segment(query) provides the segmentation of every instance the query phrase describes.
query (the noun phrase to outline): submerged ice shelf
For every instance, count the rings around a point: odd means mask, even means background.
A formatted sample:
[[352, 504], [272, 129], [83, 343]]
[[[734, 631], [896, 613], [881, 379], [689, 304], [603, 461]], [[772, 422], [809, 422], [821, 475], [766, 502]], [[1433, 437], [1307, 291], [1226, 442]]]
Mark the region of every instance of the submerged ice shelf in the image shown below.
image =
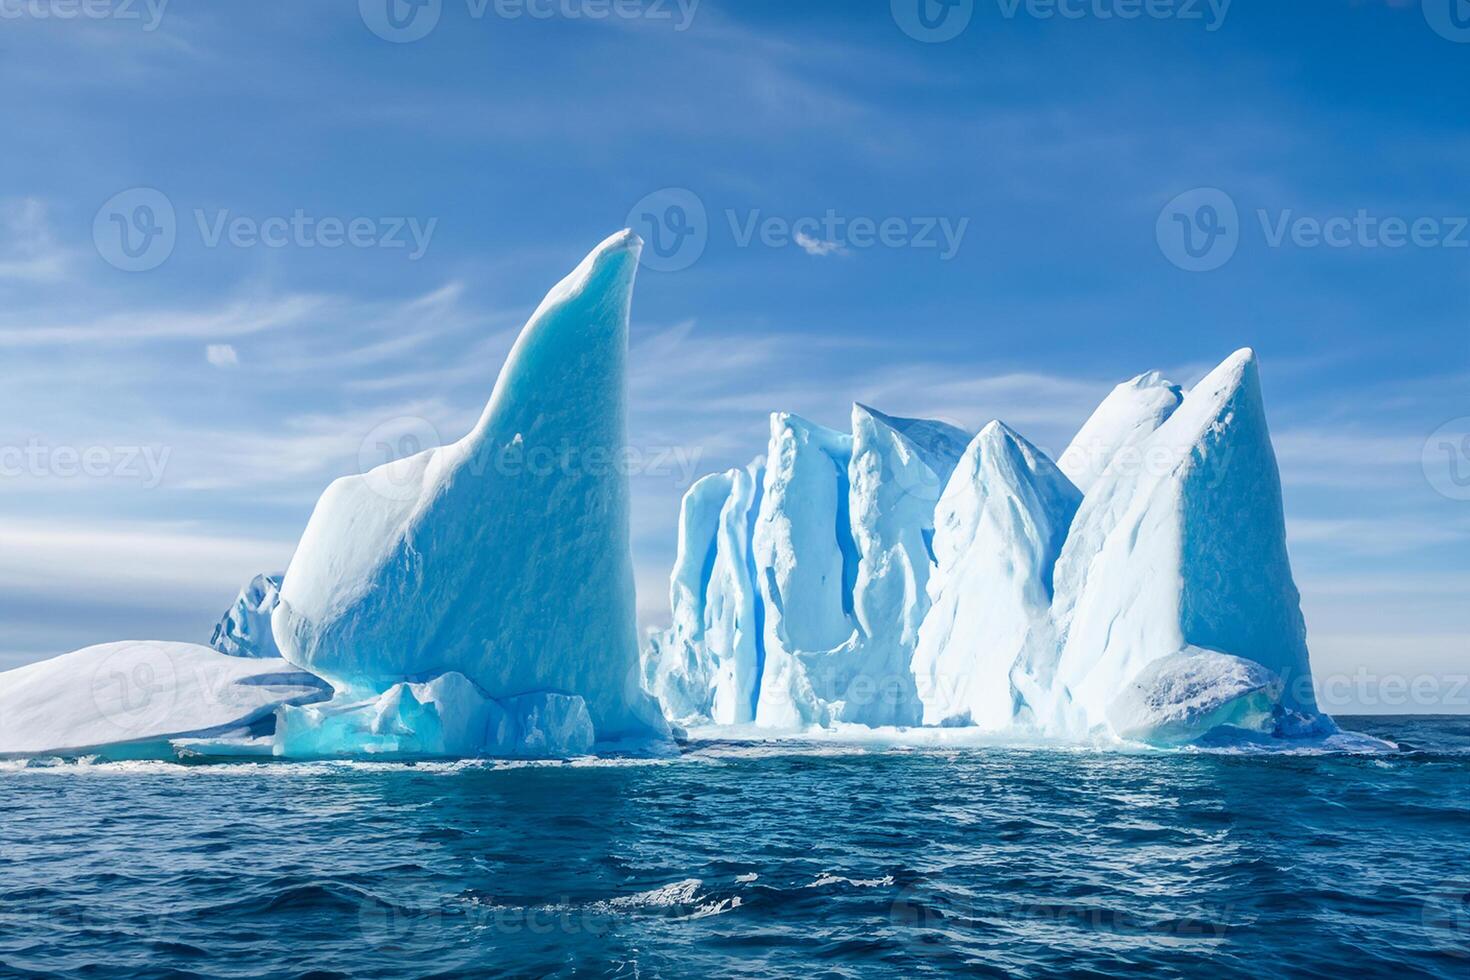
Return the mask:
[[771, 417], [767, 454], [747, 466], [698, 480], [683, 498], [671, 584], [672, 624], [638, 650], [627, 478], [619, 467], [526, 465], [545, 451], [612, 460], [625, 446], [628, 316], [641, 241], [628, 231], [606, 240], [544, 298], [511, 350], [480, 419], [464, 438], [335, 482], [321, 495], [286, 574], [252, 579], [220, 622], [209, 647], [157, 642], [110, 643], [0, 674], [0, 755], [97, 754], [112, 758], [267, 755], [289, 759], [358, 758], [566, 757], [602, 750], [669, 752], [672, 723], [719, 737], [815, 736], [942, 744], [988, 739], [1105, 744], [1352, 744], [1316, 706], [1300, 605], [1287, 556], [1280, 488], [1253, 352], [1237, 351], [1189, 392], [1150, 372], [1116, 387], [1056, 462], [999, 420], [972, 435], [944, 422], [902, 418], [854, 404], [846, 433], [782, 412]]

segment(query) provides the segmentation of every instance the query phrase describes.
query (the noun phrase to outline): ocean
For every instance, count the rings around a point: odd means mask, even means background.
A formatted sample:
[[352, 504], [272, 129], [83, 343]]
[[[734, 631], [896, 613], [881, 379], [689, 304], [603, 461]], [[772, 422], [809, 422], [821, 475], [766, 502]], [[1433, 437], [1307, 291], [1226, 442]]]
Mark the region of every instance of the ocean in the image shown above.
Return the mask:
[[609, 759], [564, 763], [299, 764], [3, 763], [0, 776], [0, 969], [6, 976], [131, 977], [401, 977], [405, 976], [828, 977], [997, 976], [1470, 977], [1470, 718], [1340, 718], [1345, 727], [1397, 742], [1393, 754], [1218, 754], [1005, 748], [903, 749], [818, 743], [695, 742], [674, 760]]

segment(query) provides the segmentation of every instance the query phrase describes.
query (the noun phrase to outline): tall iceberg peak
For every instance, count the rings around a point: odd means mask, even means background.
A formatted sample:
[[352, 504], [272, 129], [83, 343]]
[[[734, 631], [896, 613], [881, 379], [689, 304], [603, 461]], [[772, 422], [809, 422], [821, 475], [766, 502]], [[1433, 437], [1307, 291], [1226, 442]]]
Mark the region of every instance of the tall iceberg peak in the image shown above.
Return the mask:
[[921, 710], [911, 668], [921, 624], [929, 609], [928, 591], [933, 565], [934, 506], [966, 448], [970, 434], [943, 422], [891, 417], [859, 403], [852, 411], [853, 452], [849, 468], [849, 514], [859, 561], [852, 604], [861, 636], [848, 670], [830, 696], [841, 701], [840, 720], [870, 725], [914, 725], [920, 722]]
[[1114, 457], [1127, 447], [1134, 447], [1146, 439], [1168, 419], [1183, 401], [1183, 390], [1155, 371], [1138, 376], [1115, 387], [1084, 424], [1058, 460], [1059, 469], [1085, 494], [1103, 474]]
[[1001, 422], [991, 422], [970, 444], [939, 500], [935, 516], [934, 554], [938, 566], [928, 586], [932, 603], [920, 631], [913, 664], [925, 724], [970, 724], [991, 731], [1007, 729], [1021, 719], [1042, 724], [1050, 714], [1049, 691], [1056, 644], [1050, 618], [1053, 568], [1082, 495], [1046, 455]]
[[424, 682], [451, 672], [462, 674], [490, 699], [508, 699], [542, 692], [582, 697], [599, 740], [656, 736], [666, 731], [661, 715], [639, 684], [627, 478], [614, 463], [625, 444], [625, 376], [629, 306], [642, 241], [629, 230], [606, 239], [542, 301], [512, 349], [480, 421], [463, 440], [333, 482], [319, 501], [285, 577], [272, 627], [286, 659], [331, 681], [341, 693], [362, 700], [406, 682]]
[[[1312, 689], [1304, 623], [1287, 553], [1279, 474], [1267, 427], [1254, 353], [1239, 350], [1203, 379], [1128, 461], [1116, 458], [1086, 496], [1057, 566], [1055, 608], [1063, 647], [1056, 677], [1070, 701], [1073, 728], [1094, 730], [1122, 717], [1137, 718], [1138, 706], [1167, 702], [1169, 689], [1205, 692], [1194, 719], [1231, 718], [1230, 703], [1249, 695], [1251, 722], [1262, 735], [1331, 730], [1331, 723], [1318, 713]], [[1274, 692], [1275, 712], [1263, 715], [1258, 709], [1262, 690]], [[1275, 682], [1266, 684], [1252, 663], [1270, 673]], [[1166, 692], [1137, 690], [1140, 682]], [[1167, 669], [1148, 667], [1170, 657]]]

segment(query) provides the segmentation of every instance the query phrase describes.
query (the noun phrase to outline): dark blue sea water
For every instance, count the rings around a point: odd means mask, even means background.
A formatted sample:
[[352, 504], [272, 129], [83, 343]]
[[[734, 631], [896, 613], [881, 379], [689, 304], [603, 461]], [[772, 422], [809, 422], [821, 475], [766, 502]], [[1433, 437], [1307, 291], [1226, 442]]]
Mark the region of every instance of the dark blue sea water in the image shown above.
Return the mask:
[[0, 962], [6, 975], [129, 976], [325, 976], [606, 975], [632, 977], [1010, 975], [1279, 977], [1470, 976], [1470, 719], [1350, 719], [1347, 725], [1403, 744], [1395, 755], [1244, 756], [1012, 750], [882, 751], [823, 746], [699, 744], [678, 760], [566, 765], [13, 765], [0, 772]]

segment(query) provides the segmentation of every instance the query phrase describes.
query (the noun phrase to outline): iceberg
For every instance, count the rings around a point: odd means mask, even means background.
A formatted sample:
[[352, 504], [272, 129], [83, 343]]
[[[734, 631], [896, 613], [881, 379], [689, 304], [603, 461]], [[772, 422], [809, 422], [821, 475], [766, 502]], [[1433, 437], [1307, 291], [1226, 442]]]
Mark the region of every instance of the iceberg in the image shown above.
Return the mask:
[[847, 469], [852, 453], [852, 437], [786, 413], [773, 414], [763, 493], [752, 545], [764, 615], [763, 653], [755, 724], [782, 728], [831, 723], [830, 713], [814, 687], [812, 674], [830, 672], [821, 662], [850, 658], [843, 648], [855, 637], [850, 604], [858, 564], [847, 511]]
[[[1061, 644], [1056, 680], [1066, 705], [1067, 729], [1074, 734], [1103, 729], [1119, 734], [1111, 719], [1138, 716], [1136, 684], [1149, 689], [1143, 703], [1159, 705], [1167, 693], [1209, 688], [1208, 703], [1226, 707], [1234, 698], [1221, 692], [1250, 687], [1255, 698], [1272, 696], [1271, 733], [1281, 736], [1331, 733], [1335, 728], [1316, 706], [1299, 597], [1288, 559], [1279, 472], [1269, 436], [1254, 353], [1246, 348], [1234, 354], [1202, 380], [1171, 415], [1126, 458], [1117, 455], [1087, 493], [1056, 566], [1054, 612]], [[1221, 655], [1255, 667], [1228, 670]], [[1146, 727], [1130, 724], [1132, 734], [1150, 741]], [[1257, 667], [1275, 677], [1268, 685]]]
[[1199, 648], [1189, 648], [1153, 661], [1120, 690], [1108, 708], [1108, 724], [1119, 737], [1161, 745], [1187, 744], [1230, 730], [1249, 735], [1275, 733], [1277, 708], [1281, 695], [1282, 678], [1256, 662]]
[[648, 689], [657, 697], [669, 718], [684, 725], [702, 723], [739, 724], [753, 722], [759, 663], [760, 623], [750, 544], [764, 475], [764, 460], [756, 460], [747, 467], [701, 478], [688, 490], [681, 505], [677, 559], [671, 578], [672, 628], [652, 638], [647, 665]]
[[399, 683], [381, 695], [356, 702], [282, 707], [279, 711], [273, 754], [298, 759], [371, 756], [396, 759], [583, 755], [591, 751], [595, 741], [594, 728], [583, 698], [558, 694], [535, 694], [497, 701], [485, 697], [471, 681], [452, 671], [423, 684]]
[[1101, 476], [1118, 452], [1138, 445], [1168, 419], [1183, 401], [1183, 390], [1155, 371], [1140, 375], [1115, 387], [1085, 423], [1059, 458], [1057, 466], [1085, 494]]
[[1046, 455], [1001, 422], [991, 422], [972, 442], [941, 497], [935, 516], [934, 552], [937, 566], [930, 584], [932, 604], [922, 624], [913, 664], [925, 724], [970, 725], [989, 731], [1003, 731], [1025, 718], [1044, 727], [1051, 715], [1050, 690], [1056, 642], [1051, 620], [1053, 568], [1082, 497], [1079, 491]]
[[646, 667], [650, 688], [680, 722], [805, 731], [815, 728], [945, 726], [1025, 738], [1211, 745], [1342, 738], [1315, 702], [1300, 601], [1287, 555], [1279, 473], [1269, 435], [1254, 353], [1242, 349], [1187, 392], [1152, 371], [1117, 385], [1081, 428], [1057, 463], [1008, 426], [994, 421], [972, 439], [943, 423], [898, 419], [856, 404], [849, 435], [785, 413], [773, 415], [765, 461], [698, 482], [684, 501], [671, 595], [675, 625], [650, 643]]
[[392, 691], [410, 716], [409, 702], [436, 704], [438, 695], [399, 688], [458, 673], [484, 698], [504, 702], [532, 694], [580, 697], [599, 742], [666, 738], [669, 731], [656, 703], [642, 688], [638, 661], [627, 476], [619, 461], [625, 451], [625, 383], [629, 305], [642, 240], [627, 230], [607, 239], [546, 296], [517, 339], [479, 421], [464, 439], [332, 483], [318, 502], [285, 576], [273, 618], [273, 634], [285, 659], [330, 681], [338, 693], [331, 711], [368, 702]]
[[843, 722], [874, 726], [917, 724], [921, 713], [909, 664], [926, 607], [934, 506], [970, 435], [943, 422], [900, 418], [854, 404], [850, 436], [784, 412], [772, 415], [767, 455], [745, 468], [708, 477], [691, 487], [681, 508], [678, 558], [671, 579], [672, 628], [653, 637], [646, 652], [648, 683], [670, 717], [684, 724], [755, 725], [786, 729]]
[[277, 707], [320, 701], [331, 695], [327, 684], [277, 658], [236, 658], [196, 644], [155, 641], [125, 641], [94, 646], [0, 673], [0, 755], [101, 755], [111, 758], [176, 758], [179, 740], [225, 738], [244, 741], [271, 734]]
[[220, 652], [230, 656], [279, 658], [281, 654], [274, 640], [271, 623], [272, 614], [279, 601], [279, 592], [283, 575], [258, 574], [242, 589], [235, 601], [216, 626], [209, 645]]
[[922, 712], [911, 667], [922, 623], [929, 611], [929, 588], [934, 565], [935, 507], [965, 451], [970, 434], [944, 422], [891, 417], [859, 403], [852, 411], [853, 449], [849, 470], [849, 510], [858, 565], [852, 605], [861, 638], [832, 695], [842, 705], [835, 713], [838, 721], [875, 726], [919, 724]]

